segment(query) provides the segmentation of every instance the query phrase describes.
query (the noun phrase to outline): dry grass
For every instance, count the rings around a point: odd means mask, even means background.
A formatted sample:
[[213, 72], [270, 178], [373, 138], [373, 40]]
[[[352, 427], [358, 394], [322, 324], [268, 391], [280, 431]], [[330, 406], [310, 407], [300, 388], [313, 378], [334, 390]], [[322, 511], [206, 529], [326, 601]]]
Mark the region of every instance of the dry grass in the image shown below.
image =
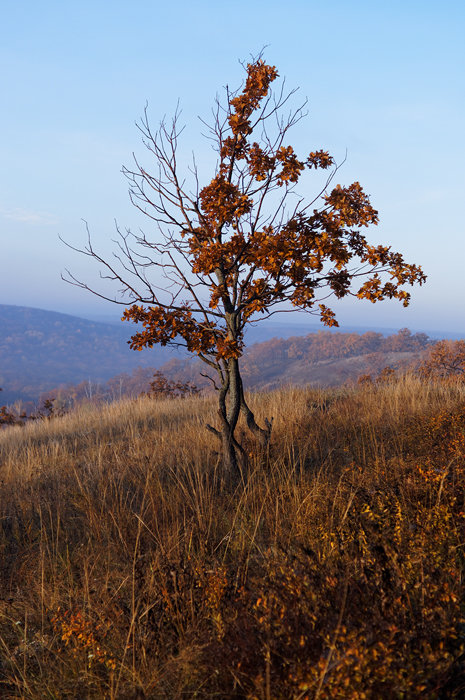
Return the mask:
[[251, 456], [248, 474], [237, 484], [224, 474], [204, 423], [214, 421], [215, 400], [201, 398], [156, 402], [146, 398], [97, 407], [85, 406], [69, 416], [0, 432], [0, 544], [3, 566], [0, 575], [0, 696], [7, 698], [214, 698], [286, 699], [464, 697], [463, 577], [465, 441], [465, 390], [463, 385], [423, 384], [412, 376], [382, 385], [330, 391], [291, 389], [251, 397], [259, 418], [274, 416], [273, 441], [267, 459], [255, 457], [254, 444], [247, 443]]

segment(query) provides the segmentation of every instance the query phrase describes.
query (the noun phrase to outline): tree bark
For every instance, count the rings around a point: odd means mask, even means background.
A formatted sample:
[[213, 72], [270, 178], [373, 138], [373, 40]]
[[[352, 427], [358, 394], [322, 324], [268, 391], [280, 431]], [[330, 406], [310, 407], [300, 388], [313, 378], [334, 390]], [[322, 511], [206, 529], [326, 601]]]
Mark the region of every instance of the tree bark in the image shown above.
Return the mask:
[[245, 452], [235, 437], [235, 431], [240, 413], [241, 403], [241, 380], [237, 358], [230, 358], [227, 363], [218, 395], [218, 414], [220, 421], [220, 426], [218, 430], [208, 425], [207, 428], [221, 440], [222, 457], [224, 465], [229, 472], [237, 477], [241, 477], [243, 472]]
[[[245, 399], [242, 378], [240, 372], [239, 361], [238, 357], [231, 357], [224, 361], [222, 369], [218, 368], [221, 381], [219, 392], [219, 404], [218, 413], [220, 420], [220, 429], [216, 430], [210, 426], [206, 426], [221, 440], [224, 467], [232, 474], [242, 477], [247, 462], [246, 453], [235, 437], [235, 432], [241, 411], [244, 416], [248, 428], [257, 439], [262, 450], [265, 451], [269, 443], [271, 433], [272, 423], [266, 419], [265, 423], [266, 427], [262, 428], [257, 424], [253, 413]], [[226, 310], [225, 317], [228, 330], [228, 339], [237, 341], [238, 331], [238, 323], [230, 298], [225, 296], [224, 303]], [[219, 282], [224, 280], [223, 271], [219, 268], [216, 272]]]
[[271, 434], [272, 420], [265, 419], [266, 428], [261, 428], [257, 423], [254, 415], [245, 399], [242, 380], [239, 367], [239, 362], [237, 358], [230, 358], [227, 362], [225, 377], [219, 392], [219, 404], [218, 413], [220, 420], [220, 430], [207, 426], [221, 441], [223, 463], [227, 470], [232, 474], [241, 478], [245, 469], [247, 460], [245, 451], [236, 439], [235, 432], [241, 411], [245, 418], [247, 426], [257, 440], [263, 452], [268, 446]]
[[237, 442], [235, 438], [235, 431], [240, 414], [241, 402], [241, 379], [239, 369], [239, 361], [235, 358], [229, 358], [227, 366], [228, 381], [227, 402], [227, 409], [225, 404], [224, 411], [220, 405], [220, 411], [224, 416], [222, 436], [223, 448], [223, 453], [228, 465], [234, 473], [241, 475], [244, 464], [244, 453], [241, 447]]

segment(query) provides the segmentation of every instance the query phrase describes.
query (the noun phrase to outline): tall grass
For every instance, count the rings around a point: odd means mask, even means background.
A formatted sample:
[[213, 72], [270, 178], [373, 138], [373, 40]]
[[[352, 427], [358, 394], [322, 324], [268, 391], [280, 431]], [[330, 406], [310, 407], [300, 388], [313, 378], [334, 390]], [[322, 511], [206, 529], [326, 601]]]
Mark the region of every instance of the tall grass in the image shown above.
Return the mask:
[[250, 397], [259, 419], [275, 417], [270, 454], [259, 456], [251, 439], [243, 436], [250, 457], [247, 473], [237, 482], [224, 473], [206, 424], [215, 420], [215, 399], [201, 398], [156, 402], [147, 398], [95, 407], [85, 406], [63, 417], [0, 432], [0, 544], [3, 567], [0, 573], [0, 698], [300, 698], [416, 698], [463, 697], [465, 636], [463, 619], [465, 427], [465, 387], [427, 383], [408, 376], [383, 384], [326, 391], [294, 388]]

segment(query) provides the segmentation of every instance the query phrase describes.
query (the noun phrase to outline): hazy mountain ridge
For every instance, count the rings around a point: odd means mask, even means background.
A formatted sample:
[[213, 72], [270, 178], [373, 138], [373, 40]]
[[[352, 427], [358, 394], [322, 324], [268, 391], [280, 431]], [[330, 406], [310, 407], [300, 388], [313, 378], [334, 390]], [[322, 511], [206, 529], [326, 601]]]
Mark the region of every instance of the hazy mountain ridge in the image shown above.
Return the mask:
[[173, 350], [157, 347], [149, 353], [137, 353], [130, 349], [127, 343], [133, 331], [133, 326], [123, 323], [119, 326], [114, 324], [95, 322], [69, 315], [27, 307], [0, 305], [0, 385], [3, 389], [0, 402], [7, 403], [19, 400], [36, 400], [41, 394], [61, 384], [74, 383], [89, 379], [95, 382], [104, 382], [119, 373], [131, 371], [138, 366], [159, 366], [173, 357]]
[[[161, 368], [168, 378], [175, 381], [191, 381], [201, 387], [211, 387], [211, 383], [203, 375], [205, 366], [194, 358], [187, 358], [179, 352], [157, 346], [149, 351], [137, 353], [130, 349], [127, 342], [135, 328], [131, 325], [97, 322], [65, 314], [26, 307], [0, 305], [0, 385], [3, 389], [0, 403], [7, 404], [17, 400], [37, 401], [41, 394], [56, 393], [61, 386], [61, 394], [77, 397], [85, 395], [84, 383], [99, 384], [98, 390], [102, 396], [113, 398], [123, 395], [133, 395], [148, 389], [150, 369]], [[405, 329], [387, 337], [379, 332], [356, 333], [321, 330], [303, 335], [265, 340], [246, 347], [241, 363], [245, 386], [249, 389], [269, 389], [288, 384], [302, 385], [311, 384], [326, 386], [337, 385], [366, 373], [377, 374], [386, 364], [398, 369], [417, 361], [430, 342], [428, 336], [422, 333], [413, 334]], [[285, 334], [286, 328], [277, 323], [275, 330]], [[295, 326], [297, 333], [306, 328], [302, 323]], [[269, 337], [270, 329], [263, 336]]]
[[[283, 339], [277, 338], [247, 347], [241, 360], [241, 370], [246, 390], [266, 390], [289, 386], [308, 386], [328, 387], [341, 385], [348, 381], [356, 381], [364, 374], [376, 378], [385, 367], [400, 371], [418, 366], [431, 342], [427, 335], [421, 333], [413, 334], [407, 329], [386, 337], [380, 333], [369, 332], [361, 335], [354, 333], [332, 333], [327, 331]], [[125, 397], [134, 397], [149, 391], [155, 367], [138, 367], [130, 373], [122, 373], [99, 385], [83, 382], [73, 386], [57, 387], [46, 395], [57, 400], [56, 410], [67, 410], [84, 399], [111, 401]], [[181, 384], [190, 383], [204, 390], [212, 391], [212, 384], [207, 378], [204, 364], [193, 358], [174, 358], [159, 368], [168, 381]]]

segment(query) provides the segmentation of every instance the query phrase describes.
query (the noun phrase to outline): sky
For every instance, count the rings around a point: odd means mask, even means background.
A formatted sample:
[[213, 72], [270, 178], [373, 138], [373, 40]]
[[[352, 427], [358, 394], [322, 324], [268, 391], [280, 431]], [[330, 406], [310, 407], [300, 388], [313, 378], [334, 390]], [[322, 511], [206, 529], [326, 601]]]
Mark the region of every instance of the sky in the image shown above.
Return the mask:
[[398, 303], [336, 302], [333, 308], [343, 325], [465, 332], [464, 203], [465, 5], [461, 0], [391, 2], [288, 0], [238, 0], [234, 3], [182, 0], [172, 3], [144, 0], [21, 1], [2, 5], [0, 117], [0, 238], [1, 246], [0, 303], [38, 307], [88, 317], [120, 314], [119, 310], [64, 282], [59, 275], [67, 268], [91, 284], [98, 281], [98, 268], [60, 242], [59, 236], [78, 248], [85, 243], [87, 221], [95, 248], [109, 258], [114, 248], [115, 227], [150, 230], [150, 224], [130, 205], [122, 165], [132, 165], [133, 152], [151, 169], [136, 124], [147, 104], [152, 126], [173, 113], [179, 100], [186, 126], [180, 151], [180, 167], [187, 167], [191, 150], [207, 173], [212, 151], [198, 117], [207, 118], [216, 95], [222, 95], [225, 84], [237, 88], [245, 75], [240, 63], [263, 50], [266, 61], [276, 66], [289, 88], [299, 87], [295, 100], [308, 99], [308, 115], [288, 138], [300, 155], [322, 148], [329, 150], [339, 164], [346, 158], [336, 177], [344, 186], [359, 180], [380, 215], [380, 224], [366, 233], [371, 242], [389, 244], [409, 261], [421, 265], [429, 278], [424, 286], [412, 288], [412, 303], [407, 310]]

